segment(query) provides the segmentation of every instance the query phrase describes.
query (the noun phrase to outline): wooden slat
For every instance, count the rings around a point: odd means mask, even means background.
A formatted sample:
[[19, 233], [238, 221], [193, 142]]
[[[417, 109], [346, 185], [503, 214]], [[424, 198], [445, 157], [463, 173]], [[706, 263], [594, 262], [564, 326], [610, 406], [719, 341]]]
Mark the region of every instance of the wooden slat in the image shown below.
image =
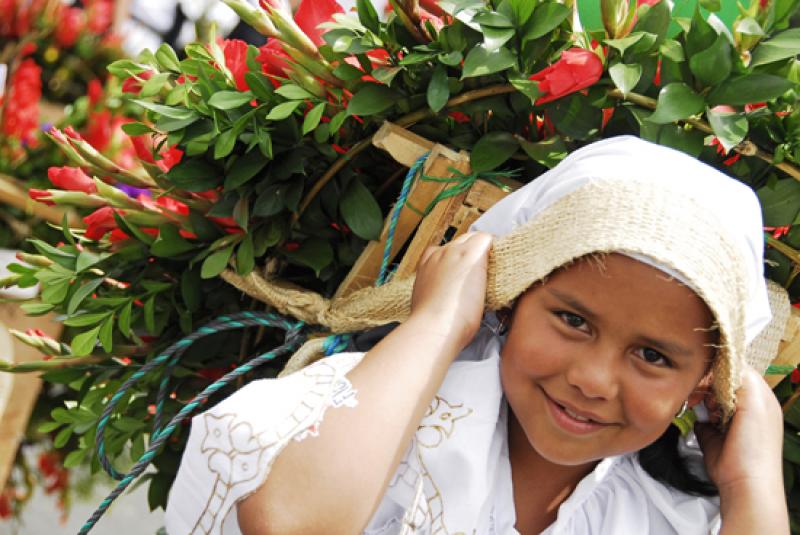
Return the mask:
[[[800, 361], [800, 309], [796, 307], [792, 307], [790, 315], [779, 346], [778, 355], [772, 362], [773, 365], [788, 366], [797, 366]], [[784, 376], [770, 376], [764, 376], [770, 387], [774, 387], [782, 380]]]
[[[9, 375], [5, 374], [0, 385], [5, 391], [0, 394], [0, 492], [4, 488], [20, 443], [24, 435], [30, 415], [41, 388], [41, 381], [36, 374], [27, 374]], [[40, 329], [57, 340], [62, 328], [61, 323], [54, 322], [52, 316], [28, 317], [15, 303], [0, 303], [0, 327], [4, 336], [0, 337], [0, 359], [12, 361], [17, 363], [38, 360], [43, 358], [38, 351], [10, 337], [5, 330], [12, 329], [24, 331], [28, 329]]]
[[[410, 190], [406, 205], [401, 209], [396, 227], [390, 256], [390, 260], [394, 259], [398, 252], [403, 248], [422, 220], [422, 215], [407, 205], [423, 211], [448, 184], [443, 182], [423, 181], [417, 180]], [[378, 277], [389, 230], [390, 222], [388, 216], [379, 239], [369, 243], [337, 290], [335, 297], [341, 297], [361, 288], [373, 285]], [[422, 172], [434, 176], [452, 177], [451, 167], [468, 164], [465, 156], [441, 145], [431, 145], [430, 155]], [[410, 143], [403, 137], [398, 135], [393, 124], [394, 129], [387, 128], [382, 140], [389, 143], [388, 147], [394, 147], [396, 143]], [[417, 148], [425, 146], [417, 144]]]

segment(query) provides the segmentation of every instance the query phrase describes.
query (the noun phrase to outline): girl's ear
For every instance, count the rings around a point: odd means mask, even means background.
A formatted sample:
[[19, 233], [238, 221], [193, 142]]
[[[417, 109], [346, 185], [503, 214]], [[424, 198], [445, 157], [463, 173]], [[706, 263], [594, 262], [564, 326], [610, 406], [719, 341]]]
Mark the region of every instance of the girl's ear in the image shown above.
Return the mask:
[[690, 408], [705, 400], [711, 391], [711, 386], [713, 383], [713, 375], [710, 371], [703, 376], [703, 377], [689, 396], [688, 399], [688, 404]]

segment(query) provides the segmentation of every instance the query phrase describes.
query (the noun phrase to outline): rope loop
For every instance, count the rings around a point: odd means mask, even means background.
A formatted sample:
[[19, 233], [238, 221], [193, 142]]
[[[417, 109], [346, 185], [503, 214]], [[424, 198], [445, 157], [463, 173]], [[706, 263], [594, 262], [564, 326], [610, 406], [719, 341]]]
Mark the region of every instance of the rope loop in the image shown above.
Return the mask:
[[[241, 312], [236, 314], [221, 316], [173, 344], [161, 354], [146, 364], [129, 378], [116, 393], [104, 410], [98, 426], [96, 444], [98, 455], [103, 466], [112, 476], [119, 480], [117, 487], [107, 496], [80, 530], [79, 535], [88, 534], [114, 501], [150, 464], [160, 448], [182, 422], [211, 396], [225, 386], [259, 366], [279, 356], [295, 351], [303, 342], [306, 336], [303, 322], [294, 321], [272, 313]], [[165, 371], [171, 370], [188, 347], [198, 339], [214, 333], [248, 327], [261, 326], [280, 328], [286, 331], [284, 342], [281, 346], [254, 358], [233, 370], [215, 382], [208, 386], [188, 403], [161, 429], [159, 421], [155, 422], [154, 428], [148, 448], [127, 474], [122, 475], [115, 470], [105, 455], [104, 438], [104, 431], [115, 407], [130, 388], [151, 370], [166, 363]], [[168, 375], [160, 384], [163, 390], [168, 383]]]

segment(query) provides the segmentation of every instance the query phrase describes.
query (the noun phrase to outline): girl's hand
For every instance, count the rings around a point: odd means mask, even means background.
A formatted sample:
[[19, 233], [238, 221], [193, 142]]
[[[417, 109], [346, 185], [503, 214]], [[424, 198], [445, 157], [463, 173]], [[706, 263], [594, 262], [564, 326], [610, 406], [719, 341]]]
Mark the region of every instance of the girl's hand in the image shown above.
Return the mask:
[[427, 328], [452, 339], [462, 348], [472, 339], [479, 328], [483, 313], [485, 301], [488, 255], [492, 240], [491, 234], [480, 232], [468, 232], [443, 247], [429, 247], [422, 256], [418, 266], [412, 297], [411, 318], [418, 318]]
[[755, 533], [746, 530], [748, 525], [762, 533], [788, 533], [788, 516], [784, 499], [782, 471], [783, 418], [781, 408], [775, 396], [761, 376], [748, 366], [743, 377], [742, 385], [737, 392], [737, 408], [727, 431], [722, 434], [710, 423], [698, 424], [694, 427], [704, 456], [708, 474], [719, 490], [723, 523], [723, 533], [739, 533], [738, 528], [742, 529], [741, 533]]

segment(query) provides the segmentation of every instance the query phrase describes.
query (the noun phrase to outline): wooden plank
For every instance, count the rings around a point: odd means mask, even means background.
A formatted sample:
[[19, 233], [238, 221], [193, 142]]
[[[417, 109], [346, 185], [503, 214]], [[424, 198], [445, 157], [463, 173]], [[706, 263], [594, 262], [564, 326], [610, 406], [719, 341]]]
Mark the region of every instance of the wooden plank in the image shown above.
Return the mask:
[[[772, 362], [773, 365], [786, 366], [797, 366], [800, 361], [800, 309], [792, 306], [790, 315], [779, 346], [778, 355]], [[778, 376], [764, 376], [767, 382], [772, 388], [782, 380], [784, 376], [780, 375]]]
[[[28, 421], [41, 388], [41, 381], [36, 374], [2, 374], [3, 378], [0, 387], [3, 391], [0, 395], [0, 492], [3, 488], [9, 475], [20, 442], [24, 437]], [[18, 363], [30, 361], [41, 360], [42, 356], [38, 351], [11, 337], [6, 330], [13, 329], [24, 331], [28, 329], [40, 329], [52, 337], [58, 339], [63, 325], [53, 320], [53, 316], [29, 317], [14, 303], [0, 303], [0, 342], [0, 359]]]
[[394, 124], [387, 121], [383, 123], [380, 129], [373, 135], [372, 144], [376, 147], [384, 150], [398, 162], [406, 167], [410, 167], [422, 156], [433, 149], [435, 143]]
[[[418, 211], [424, 210], [448, 184], [444, 182], [417, 180], [412, 186], [405, 206], [400, 211], [390, 254], [390, 262], [404, 246], [412, 235], [422, 219], [422, 215]], [[390, 221], [387, 216], [379, 241], [370, 241], [337, 290], [335, 297], [341, 297], [361, 288], [373, 285], [378, 277], [388, 236]], [[437, 144], [432, 146], [429, 157], [423, 169], [424, 174], [449, 177], [453, 174], [448, 171], [448, 167], [462, 165], [468, 161], [464, 155], [457, 153], [446, 147]], [[387, 128], [386, 133], [381, 139], [385, 140], [397, 133], [396, 126], [390, 125], [394, 128]]]

